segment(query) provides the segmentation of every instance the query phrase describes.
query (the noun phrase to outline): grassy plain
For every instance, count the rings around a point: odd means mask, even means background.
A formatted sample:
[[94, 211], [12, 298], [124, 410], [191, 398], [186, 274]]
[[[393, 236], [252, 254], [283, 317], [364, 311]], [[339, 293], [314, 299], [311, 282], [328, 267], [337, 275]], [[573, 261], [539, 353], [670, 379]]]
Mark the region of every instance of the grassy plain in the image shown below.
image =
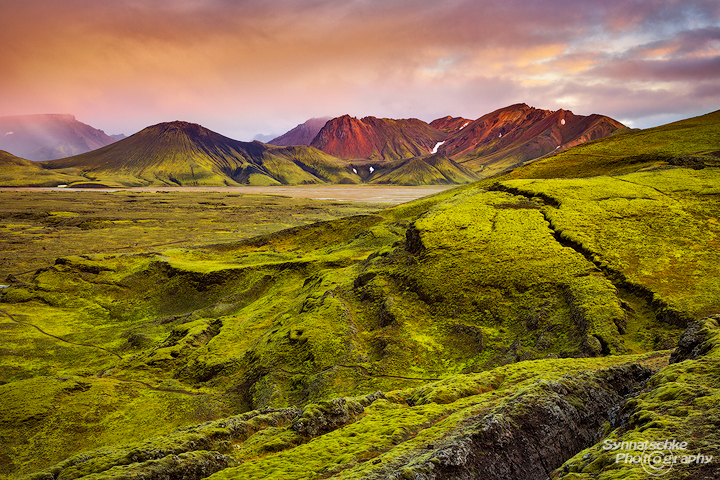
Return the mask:
[[100, 253], [136, 253], [161, 249], [173, 246], [191, 246], [232, 241], [304, 224], [375, 211], [384, 206], [379, 204], [297, 199], [281, 196], [215, 193], [209, 192], [163, 192], [149, 193], [124, 191], [112, 192], [8, 191], [0, 192], [0, 284], [10, 274], [20, 278], [53, 263], [59, 256]]

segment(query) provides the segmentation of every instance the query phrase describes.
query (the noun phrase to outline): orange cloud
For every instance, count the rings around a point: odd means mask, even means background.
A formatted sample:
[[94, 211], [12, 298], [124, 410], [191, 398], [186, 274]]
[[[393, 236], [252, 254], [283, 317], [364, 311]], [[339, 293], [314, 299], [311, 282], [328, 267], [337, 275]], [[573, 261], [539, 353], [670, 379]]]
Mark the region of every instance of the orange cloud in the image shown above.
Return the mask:
[[[67, 112], [108, 131], [131, 133], [151, 123], [176, 119], [195, 121], [235, 138], [246, 139], [257, 133], [290, 128], [312, 116], [351, 114], [427, 118], [448, 114], [475, 117], [519, 100], [554, 109], [554, 98], [577, 98], [579, 104], [562, 106], [614, 115], [599, 98], [563, 92], [637, 75], [647, 80], [705, 83], [719, 51], [711, 24], [719, 25], [720, 8], [715, 0], [648, 3], [602, 0], [585, 5], [569, 0], [542, 1], [398, 0], [341, 2], [325, 0], [268, 0], [264, 1], [200, 0], [26, 0], [3, 8], [0, 24], [0, 114]], [[648, 58], [673, 58], [664, 65], [641, 63]], [[714, 96], [708, 94], [697, 98], [698, 108], [705, 108]], [[706, 25], [697, 28], [697, 18], [704, 18]], [[695, 76], [678, 71], [690, 67]], [[614, 45], [614, 51], [606, 51], [602, 45]], [[702, 62], [689, 62], [693, 57], [702, 57]]]

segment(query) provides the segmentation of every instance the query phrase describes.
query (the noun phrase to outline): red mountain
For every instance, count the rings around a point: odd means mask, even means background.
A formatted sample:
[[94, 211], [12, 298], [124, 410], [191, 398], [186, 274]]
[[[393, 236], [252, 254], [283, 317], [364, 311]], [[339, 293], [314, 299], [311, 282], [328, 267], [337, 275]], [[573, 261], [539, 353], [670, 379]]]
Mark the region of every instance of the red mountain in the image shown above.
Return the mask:
[[77, 121], [73, 115], [53, 114], [10, 116], [0, 117], [0, 148], [20, 157], [31, 160], [49, 160], [67, 157], [91, 151], [113, 143], [115, 139], [107, 135], [102, 131]]
[[565, 110], [554, 111], [537, 109], [524, 104], [516, 104], [492, 112], [472, 122], [464, 128], [449, 135], [437, 151], [478, 172], [489, 175], [513, 167], [556, 151], [561, 151], [581, 143], [605, 137], [625, 126], [611, 118], [600, 115], [581, 116]]
[[323, 127], [332, 117], [322, 117], [318, 118], [313, 118], [303, 123], [298, 125], [294, 128], [286, 133], [266, 143], [270, 144], [280, 146], [309, 145]]
[[556, 151], [560, 151], [585, 142], [607, 136], [624, 126], [611, 118], [600, 115], [581, 116], [565, 110], [554, 111], [537, 109], [524, 104], [516, 104], [498, 110], [473, 121], [465, 118], [448, 116], [434, 120], [429, 124], [417, 119], [396, 120], [383, 118], [367, 117], [360, 119], [347, 115], [328, 121], [310, 144], [330, 155], [349, 160], [369, 159], [375, 161], [386, 161], [412, 158], [437, 153], [445, 156], [485, 176], [505, 170]]
[[472, 122], [472, 120], [460, 117], [455, 117], [448, 116], [435, 120], [430, 123], [432, 127], [442, 131], [449, 134], [455, 133], [464, 128]]
[[390, 160], [405, 159], [430, 154], [436, 144], [444, 139], [448, 135], [417, 119], [408, 119], [396, 120], [383, 118], [367, 117], [359, 119], [346, 115], [327, 121], [310, 145], [334, 156], [345, 159], [361, 159]]

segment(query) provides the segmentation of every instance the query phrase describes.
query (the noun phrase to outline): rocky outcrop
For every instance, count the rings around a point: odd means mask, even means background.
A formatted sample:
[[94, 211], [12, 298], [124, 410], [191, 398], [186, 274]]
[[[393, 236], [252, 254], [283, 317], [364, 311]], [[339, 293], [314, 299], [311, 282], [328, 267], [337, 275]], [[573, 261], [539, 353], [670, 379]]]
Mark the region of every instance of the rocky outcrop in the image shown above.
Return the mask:
[[[170, 455], [159, 459], [146, 461], [139, 464], [119, 465], [101, 473], [93, 474], [81, 477], [86, 480], [164, 480], [168, 479], [187, 480], [199, 480], [236, 464], [232, 456], [209, 451], [194, 451], [174, 455]], [[53, 477], [32, 477], [36, 480], [51, 480]]]
[[419, 254], [424, 253], [425, 247], [422, 242], [420, 232], [414, 224], [411, 224], [406, 231], [406, 235], [405, 248], [409, 253], [415, 254]]
[[405, 479], [430, 480], [442, 479], [469, 480], [474, 478], [529, 480], [548, 478], [552, 471], [577, 452], [598, 442], [602, 436], [604, 423], [613, 420], [614, 412], [628, 394], [634, 391], [650, 377], [652, 370], [636, 364], [605, 369], [591, 374], [582, 374], [574, 378], [563, 377], [555, 381], [541, 380], [510, 398], [507, 402], [485, 415], [470, 418], [440, 445], [434, 445], [431, 453], [422, 457], [422, 461], [408, 464], [389, 476], [393, 480]]
[[716, 346], [713, 337], [717, 336], [718, 325], [720, 324], [720, 315], [714, 315], [690, 323], [678, 341], [678, 345], [671, 355], [669, 363], [677, 363], [686, 360], [694, 360], [706, 354]]
[[375, 400], [386, 397], [383, 393], [379, 391], [364, 397], [356, 398], [338, 398], [316, 404], [310, 404], [304, 407], [301, 413], [293, 422], [290, 428], [301, 435], [313, 437], [326, 432], [331, 431], [344, 425], [363, 413], [365, 407], [372, 404]]

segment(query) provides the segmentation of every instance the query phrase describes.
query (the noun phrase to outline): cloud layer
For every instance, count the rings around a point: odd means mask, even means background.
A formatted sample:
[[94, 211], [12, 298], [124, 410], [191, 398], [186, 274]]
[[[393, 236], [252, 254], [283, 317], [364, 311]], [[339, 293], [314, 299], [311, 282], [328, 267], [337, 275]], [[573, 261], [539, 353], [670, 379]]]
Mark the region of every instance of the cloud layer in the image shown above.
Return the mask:
[[720, 109], [720, 4], [717, 0], [609, 1], [580, 2], [565, 0], [541, 1], [513, 0], [494, 1], [358, 0], [342, 2], [322, 0], [151, 0], [0, 0], [0, 115], [39, 113], [72, 113], [82, 121], [112, 133], [132, 133], [150, 124], [177, 119], [194, 121], [233, 138], [247, 140], [257, 133], [281, 133], [311, 117], [345, 114], [432, 119], [446, 115], [474, 118], [509, 104], [523, 102], [545, 109], [567, 108], [581, 114], [602, 113], [635, 126], [644, 127]]

